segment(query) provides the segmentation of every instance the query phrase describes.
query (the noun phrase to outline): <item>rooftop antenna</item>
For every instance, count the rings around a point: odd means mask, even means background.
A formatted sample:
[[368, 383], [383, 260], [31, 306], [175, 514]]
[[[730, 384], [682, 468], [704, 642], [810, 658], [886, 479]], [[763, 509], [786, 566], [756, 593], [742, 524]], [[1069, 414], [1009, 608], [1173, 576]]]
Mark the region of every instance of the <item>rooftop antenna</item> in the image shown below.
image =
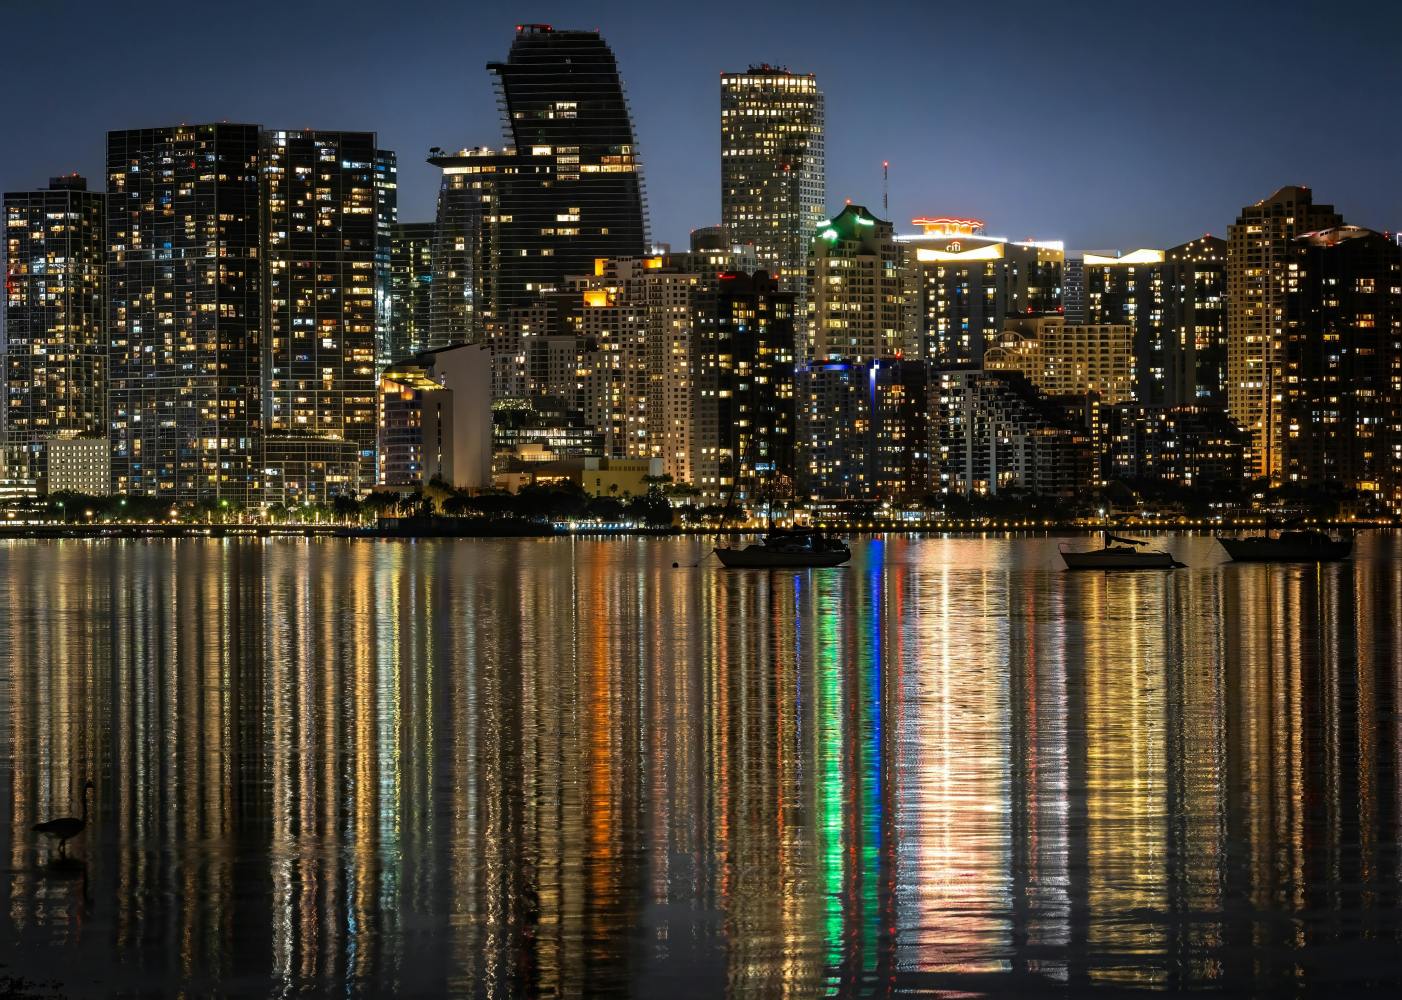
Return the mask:
[[883, 160], [883, 216], [889, 218], [889, 161]]

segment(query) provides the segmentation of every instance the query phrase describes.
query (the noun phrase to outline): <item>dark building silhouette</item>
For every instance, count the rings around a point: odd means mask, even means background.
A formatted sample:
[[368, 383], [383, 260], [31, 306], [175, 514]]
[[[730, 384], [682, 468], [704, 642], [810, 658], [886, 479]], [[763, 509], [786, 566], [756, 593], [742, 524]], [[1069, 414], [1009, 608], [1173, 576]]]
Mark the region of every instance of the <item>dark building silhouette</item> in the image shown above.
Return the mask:
[[499, 274], [497, 296], [501, 308], [521, 304], [540, 292], [562, 288], [567, 275], [592, 273], [594, 259], [638, 256], [647, 250], [640, 165], [629, 110], [613, 53], [596, 31], [557, 30], [548, 25], [520, 25], [506, 61], [489, 64], [501, 95], [506, 137], [515, 152], [516, 170], [503, 173], [498, 182]]
[[1154, 480], [1184, 488], [1235, 487], [1243, 481], [1249, 472], [1250, 436], [1230, 419], [1224, 407], [1184, 406], [1156, 406], [1128, 403], [1106, 408], [1108, 448], [1107, 473], [1111, 479]]
[[797, 345], [794, 317], [796, 293], [781, 291], [775, 278], [763, 271], [752, 273], [723, 273], [696, 293], [694, 301], [694, 450], [693, 473], [704, 494], [726, 498], [734, 487], [738, 497], [748, 497], [778, 479], [794, 477], [794, 369]]
[[434, 148], [428, 161], [443, 170], [432, 253], [429, 343], [483, 342], [499, 355], [512, 353], [502, 341], [514, 311], [529, 308], [540, 295], [565, 289], [567, 276], [593, 273], [595, 259], [638, 257], [646, 251], [645, 209], [638, 154], [627, 102], [613, 54], [597, 32], [556, 30], [548, 25], [520, 25], [506, 61], [491, 63], [502, 108], [506, 148], [465, 148], [452, 153]]
[[1317, 485], [1335, 484], [1379, 498], [1396, 510], [1402, 507], [1402, 351], [1402, 248], [1381, 233], [1353, 226], [1338, 226], [1295, 238], [1292, 282], [1285, 297], [1284, 376], [1284, 472], [1286, 480]]

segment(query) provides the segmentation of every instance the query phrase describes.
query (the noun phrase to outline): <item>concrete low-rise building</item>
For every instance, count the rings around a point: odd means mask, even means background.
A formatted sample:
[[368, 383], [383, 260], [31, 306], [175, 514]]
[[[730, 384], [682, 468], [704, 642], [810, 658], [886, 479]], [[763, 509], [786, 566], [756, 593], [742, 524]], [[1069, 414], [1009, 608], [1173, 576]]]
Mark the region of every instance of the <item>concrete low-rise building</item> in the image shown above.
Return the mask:
[[379, 486], [404, 489], [422, 488], [436, 479], [455, 489], [482, 489], [491, 486], [493, 417], [491, 402], [491, 350], [484, 346], [463, 344], [425, 352], [390, 366], [381, 376], [379, 388]]
[[590, 496], [622, 498], [644, 496], [653, 487], [653, 478], [662, 476], [663, 464], [661, 458], [614, 458], [606, 457], [560, 458], [540, 450], [530, 449], [517, 455], [496, 475], [496, 485], [515, 493], [525, 486], [567, 482], [575, 484]]

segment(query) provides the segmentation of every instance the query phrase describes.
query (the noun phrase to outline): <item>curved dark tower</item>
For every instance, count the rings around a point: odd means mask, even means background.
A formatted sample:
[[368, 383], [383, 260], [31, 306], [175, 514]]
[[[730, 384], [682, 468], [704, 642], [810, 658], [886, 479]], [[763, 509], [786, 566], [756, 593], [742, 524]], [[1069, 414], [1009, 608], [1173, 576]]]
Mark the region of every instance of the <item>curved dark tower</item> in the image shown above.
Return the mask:
[[504, 309], [534, 299], [539, 291], [561, 288], [567, 275], [593, 273], [595, 258], [637, 256], [646, 252], [646, 233], [639, 159], [627, 103], [613, 53], [597, 32], [556, 30], [547, 25], [520, 25], [506, 62], [487, 64], [499, 84], [507, 140], [515, 147], [515, 169], [499, 177], [499, 303]]

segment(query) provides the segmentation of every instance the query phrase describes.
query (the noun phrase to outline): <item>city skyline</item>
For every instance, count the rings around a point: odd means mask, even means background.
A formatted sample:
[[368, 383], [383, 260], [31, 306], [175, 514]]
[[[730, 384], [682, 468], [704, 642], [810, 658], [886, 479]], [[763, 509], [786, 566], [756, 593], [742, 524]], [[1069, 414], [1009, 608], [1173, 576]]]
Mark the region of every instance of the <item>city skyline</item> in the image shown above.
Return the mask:
[[[882, 201], [881, 161], [891, 161], [889, 218], [902, 233], [917, 214], [968, 213], [987, 220], [989, 231], [1015, 238], [1062, 239], [1070, 251], [1172, 246], [1211, 232], [1222, 236], [1240, 208], [1290, 183], [1320, 190], [1351, 222], [1390, 232], [1402, 226], [1402, 186], [1395, 180], [1402, 140], [1375, 124], [1402, 83], [1402, 62], [1389, 56], [1387, 20], [1402, 20], [1396, 9], [1353, 20], [1295, 5], [1276, 6], [1266, 26], [1248, 12], [1202, 7], [1167, 24], [1117, 10], [1086, 24], [1071, 12], [1058, 17], [1029, 10], [998, 23], [956, 10], [893, 12], [887, 25], [844, 25], [843, 45], [824, 44], [838, 24], [825, 4], [798, 19], [761, 11], [747, 32], [726, 31], [707, 14], [636, 12], [626, 5], [540, 6], [524, 11], [497, 4], [458, 13], [420, 4], [397, 21], [357, 35], [359, 3], [330, 26], [310, 12], [279, 19], [284, 45], [270, 45], [253, 18], [225, 19], [212, 11], [187, 27], [170, 23], [163, 3], [124, 13], [130, 58], [116, 71], [100, 41], [116, 14], [72, 3], [71, 46], [86, 57], [38, 100], [21, 106], [12, 127], [27, 142], [9, 146], [0, 167], [0, 187], [37, 190], [49, 177], [73, 171], [100, 178], [103, 134], [111, 130], [227, 120], [332, 130], [372, 130], [399, 155], [401, 222], [432, 220], [439, 173], [425, 161], [429, 148], [501, 144], [503, 132], [486, 71], [516, 24], [526, 19], [599, 30], [618, 57], [638, 136], [653, 239], [684, 249], [688, 230], [719, 223], [719, 76], [765, 62], [816, 75], [827, 100], [829, 209], [848, 199], [876, 210]], [[141, 53], [156, 41], [167, 46], [213, 28], [225, 43], [209, 55], [203, 79], [168, 88]], [[345, 57], [313, 74], [271, 70], [292, 53], [333, 44]], [[3, 11], [17, 38], [44, 28], [54, 8], [14, 3]], [[1274, 87], [1268, 102], [1230, 81], [1270, 71]], [[45, 58], [41, 47], [28, 47], [12, 58], [21, 76]], [[1329, 114], [1327, 141], [1305, 141], [1306, 124]], [[1347, 55], [1334, 63], [1317, 58], [1320, 36]], [[414, 55], [406, 72], [394, 63], [395, 47]], [[382, 73], [381, 85], [365, 87], [364, 72]], [[1327, 76], [1347, 73], [1348, 87], [1329, 85]], [[1373, 137], [1368, 146], [1342, 140], [1358, 134]], [[1151, 30], [1157, 44], [1147, 53], [1140, 42]], [[1220, 67], [1220, 76], [1195, 72], [1201, 66]], [[1271, 45], [1237, 45], [1252, 36]], [[137, 31], [148, 18], [161, 30]], [[669, 40], [688, 38], [684, 52]]]
[[[112, 491], [219, 510], [275, 512], [337, 501], [342, 515], [389, 502], [384, 456], [390, 437], [418, 435], [395, 466], [421, 476], [423, 488], [466, 491], [453, 508], [470, 509], [470, 491], [570, 481], [661, 499], [664, 481], [715, 504], [773, 507], [781, 491], [814, 514], [826, 503], [950, 507], [951, 489], [987, 497], [1018, 489], [1072, 496], [1076, 487], [1055, 470], [1085, 470], [1088, 486], [1109, 487], [1112, 470], [1181, 469], [1181, 486], [1239, 492], [1246, 466], [1278, 485], [1347, 489], [1399, 511], [1402, 245], [1290, 183], [1236, 211], [1227, 236], [1092, 252], [1053, 238], [1009, 239], [980, 218], [922, 214], [905, 233], [884, 184], [879, 199], [843, 199], [827, 186], [827, 150], [847, 137], [831, 120], [823, 76], [765, 61], [720, 73], [718, 225], [691, 227], [683, 250], [649, 237], [642, 145], [620, 59], [599, 29], [516, 22], [506, 57], [485, 62], [504, 131], [500, 145], [430, 146], [425, 161], [443, 172], [430, 234], [400, 211], [402, 157], [379, 132], [221, 122], [108, 130], [105, 204], [105, 362], [83, 388], [106, 406]], [[70, 333], [92, 325], [70, 293], [86, 279], [71, 234], [79, 213], [34, 210], [57, 195], [6, 191], [7, 317], [0, 341], [7, 362], [5, 490], [51, 494], [46, 453], [57, 448], [59, 485], [93, 436], [47, 395], [80, 352]], [[736, 341], [711, 357], [708, 331], [731, 312], [707, 298], [719, 283], [768, 270], [783, 301], [733, 302]], [[1166, 422], [1128, 405], [1193, 408], [1223, 403], [1246, 440], [1185, 412]], [[462, 344], [484, 348], [445, 367], [395, 352]], [[880, 76], [872, 120], [919, 101]], [[493, 455], [487, 476], [443, 458], [460, 447]], [[392, 87], [386, 67], [353, 80], [368, 103]], [[750, 455], [752, 418], [776, 433], [774, 453]], [[930, 372], [952, 366], [1025, 376], [944, 380]], [[1346, 461], [1307, 425], [1321, 419], [1340, 426]], [[564, 452], [511, 437], [567, 429]], [[1212, 484], [1189, 467], [1221, 458], [1227, 480]], [[772, 331], [751, 327], [750, 309], [779, 308]], [[59, 176], [50, 187], [80, 187], [77, 173]]]

